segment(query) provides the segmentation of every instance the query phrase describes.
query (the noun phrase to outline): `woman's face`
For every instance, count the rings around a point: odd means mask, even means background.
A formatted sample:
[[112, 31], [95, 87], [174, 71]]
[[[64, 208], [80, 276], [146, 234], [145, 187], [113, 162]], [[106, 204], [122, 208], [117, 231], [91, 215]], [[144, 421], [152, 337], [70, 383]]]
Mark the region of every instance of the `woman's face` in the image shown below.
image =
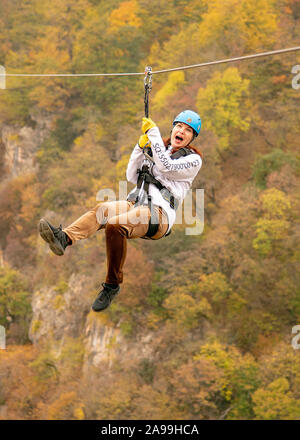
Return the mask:
[[178, 147], [182, 148], [186, 146], [192, 141], [194, 132], [192, 128], [186, 124], [181, 122], [178, 122], [174, 127], [171, 134], [171, 146], [174, 148]]

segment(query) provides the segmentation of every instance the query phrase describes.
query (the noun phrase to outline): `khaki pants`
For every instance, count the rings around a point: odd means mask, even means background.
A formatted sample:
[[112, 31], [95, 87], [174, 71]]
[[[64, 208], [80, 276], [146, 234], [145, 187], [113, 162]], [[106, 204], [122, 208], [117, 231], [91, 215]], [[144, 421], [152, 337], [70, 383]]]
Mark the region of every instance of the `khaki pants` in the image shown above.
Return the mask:
[[[102, 202], [97, 205], [91, 210], [87, 212], [63, 230], [73, 242], [78, 240], [87, 238], [100, 229], [105, 229], [107, 258], [107, 274], [105, 282], [111, 284], [119, 284], [123, 282], [123, 266], [125, 261], [127, 248], [127, 239], [131, 239], [144, 237], [147, 232], [151, 215], [148, 206], [142, 206], [134, 207], [134, 202], [122, 200], [114, 202]], [[160, 207], [154, 206], [159, 222], [158, 231], [151, 239], [159, 239], [163, 237], [167, 231], [168, 227], [168, 219], [164, 210]]]

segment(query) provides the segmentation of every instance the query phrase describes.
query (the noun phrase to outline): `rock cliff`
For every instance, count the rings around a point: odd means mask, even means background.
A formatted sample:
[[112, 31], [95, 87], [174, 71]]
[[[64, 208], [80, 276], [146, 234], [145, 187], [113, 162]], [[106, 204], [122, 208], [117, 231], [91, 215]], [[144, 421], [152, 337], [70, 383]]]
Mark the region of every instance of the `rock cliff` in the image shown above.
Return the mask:
[[50, 130], [53, 117], [41, 115], [35, 117], [30, 126], [16, 127], [17, 126], [2, 125], [0, 132], [0, 141], [2, 154], [2, 171], [5, 177], [15, 177], [22, 174], [35, 171], [37, 166], [35, 163], [35, 154], [41, 144], [49, 132]]

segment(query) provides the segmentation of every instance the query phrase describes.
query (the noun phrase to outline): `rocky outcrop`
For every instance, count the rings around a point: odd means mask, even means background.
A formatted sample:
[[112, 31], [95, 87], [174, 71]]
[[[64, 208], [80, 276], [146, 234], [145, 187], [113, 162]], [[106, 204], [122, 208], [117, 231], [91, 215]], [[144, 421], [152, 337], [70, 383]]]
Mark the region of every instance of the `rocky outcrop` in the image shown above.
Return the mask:
[[97, 317], [89, 316], [85, 330], [86, 337], [85, 338], [85, 351], [84, 370], [86, 374], [91, 366], [98, 366], [103, 362], [110, 366], [112, 363], [120, 348], [124, 342], [120, 329], [104, 325]]
[[85, 288], [87, 281], [85, 276], [73, 274], [70, 278], [66, 291], [62, 292], [61, 290], [54, 287], [45, 287], [34, 293], [32, 300], [32, 306], [33, 316], [31, 322], [29, 333], [30, 340], [35, 344], [41, 343], [46, 340], [61, 341], [65, 338], [76, 338], [80, 336], [84, 333], [84, 328], [87, 315], [90, 309], [90, 302], [85, 293]]
[[122, 362], [131, 361], [134, 359], [137, 363], [144, 358], [150, 358], [153, 356], [152, 335], [151, 333], [141, 334], [136, 338], [130, 340], [125, 337], [119, 327], [106, 326], [100, 315], [95, 315], [94, 313], [88, 317], [85, 330], [86, 334], [84, 342], [85, 349], [84, 370], [85, 375], [88, 372], [90, 367], [98, 367], [103, 363], [110, 367], [115, 360], [118, 359]]
[[89, 374], [90, 368], [97, 367], [104, 364], [109, 368], [117, 358], [125, 362], [134, 359], [138, 361], [144, 358], [151, 358], [153, 350], [151, 346], [152, 334], [141, 335], [135, 340], [128, 340], [123, 334], [119, 326], [115, 327], [110, 322], [106, 322], [105, 314], [97, 314], [91, 310], [91, 300], [87, 294], [86, 289], [88, 281], [85, 276], [74, 274], [70, 278], [66, 290], [62, 293], [58, 287], [45, 287], [34, 293], [32, 300], [32, 309], [33, 313], [29, 333], [30, 340], [35, 344], [42, 344], [46, 342], [51, 345], [58, 355], [67, 340], [79, 338], [83, 340], [85, 353], [83, 367], [83, 371], [85, 375]]
[[4, 174], [10, 177], [15, 177], [24, 173], [36, 171], [35, 154], [41, 144], [49, 132], [51, 127], [51, 122], [54, 117], [44, 116], [35, 116], [31, 126], [15, 127], [7, 125], [2, 125], [0, 133], [1, 155], [3, 155], [1, 162], [1, 167], [4, 172]]

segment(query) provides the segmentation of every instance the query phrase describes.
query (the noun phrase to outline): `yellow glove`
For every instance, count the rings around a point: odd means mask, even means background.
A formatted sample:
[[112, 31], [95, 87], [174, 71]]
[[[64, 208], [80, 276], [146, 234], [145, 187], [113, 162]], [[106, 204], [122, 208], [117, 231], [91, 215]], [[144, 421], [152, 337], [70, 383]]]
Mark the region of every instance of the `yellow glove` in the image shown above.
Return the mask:
[[143, 117], [142, 124], [142, 131], [145, 133], [150, 129], [157, 126], [156, 125], [150, 118]]
[[150, 142], [147, 135], [145, 134], [141, 136], [140, 137], [138, 143], [139, 147], [142, 149], [147, 146], [150, 146]]

